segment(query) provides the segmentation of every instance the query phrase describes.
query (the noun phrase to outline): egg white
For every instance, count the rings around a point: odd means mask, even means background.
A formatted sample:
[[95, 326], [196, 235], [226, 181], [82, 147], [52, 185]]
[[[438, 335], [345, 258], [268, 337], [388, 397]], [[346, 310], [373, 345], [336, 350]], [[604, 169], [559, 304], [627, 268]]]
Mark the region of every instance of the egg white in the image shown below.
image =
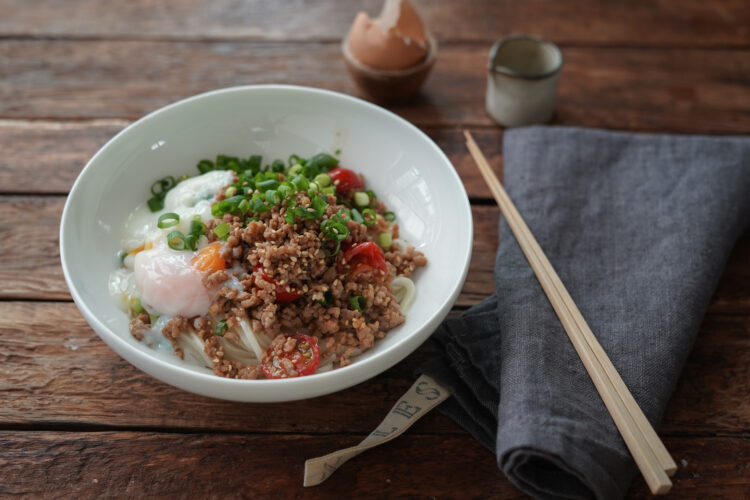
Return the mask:
[[[183, 181], [168, 192], [164, 201], [164, 208], [158, 212], [151, 212], [146, 203], [141, 204], [130, 214], [123, 229], [122, 248], [127, 254], [123, 261], [123, 267], [111, 273], [109, 283], [110, 292], [125, 311], [129, 311], [134, 300], [138, 299], [148, 313], [163, 318], [170, 318], [178, 315], [190, 317], [206, 314], [210, 303], [209, 293], [202, 284], [202, 274], [191, 266], [191, 261], [202, 247], [208, 243], [205, 237], [199, 242], [197, 251], [171, 249], [167, 244], [167, 234], [176, 230], [184, 234], [189, 234], [191, 221], [197, 216], [205, 223], [212, 219], [211, 206], [223, 188], [234, 181], [234, 173], [230, 171], [212, 171]], [[158, 228], [158, 218], [165, 213], [176, 213], [179, 217], [179, 224], [166, 228]]]

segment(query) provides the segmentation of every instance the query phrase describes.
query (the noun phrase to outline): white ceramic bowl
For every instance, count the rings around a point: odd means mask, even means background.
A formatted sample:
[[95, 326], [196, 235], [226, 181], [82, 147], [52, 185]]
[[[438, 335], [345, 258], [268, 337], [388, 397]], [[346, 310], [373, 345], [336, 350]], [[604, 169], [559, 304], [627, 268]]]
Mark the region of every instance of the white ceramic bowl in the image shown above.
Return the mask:
[[[278, 85], [261, 85], [218, 90], [183, 100], [145, 116], [116, 135], [90, 160], [74, 184], [64, 208], [60, 232], [60, 248], [63, 271], [75, 303], [92, 328], [118, 354], [150, 375], [182, 389], [207, 396], [238, 401], [267, 402], [297, 400], [334, 392], [369, 379], [403, 359], [429, 337], [449, 311], [461, 290], [469, 266], [472, 244], [472, 220], [469, 202], [459, 177], [443, 152], [420, 130], [389, 111], [353, 97], [319, 89]], [[108, 292], [108, 274], [118, 266], [117, 254], [124, 220], [136, 205], [147, 199], [151, 183], [166, 175], [195, 174], [197, 161], [222, 153], [239, 156], [262, 154], [266, 158], [287, 158], [292, 152], [304, 157], [323, 151], [331, 152], [340, 149], [341, 164], [364, 174], [367, 183], [397, 216], [401, 234], [426, 255], [430, 263], [416, 274], [417, 296], [404, 324], [392, 330], [349, 366], [301, 378], [270, 380], [234, 380], [217, 377], [208, 370], [187, 364], [174, 356], [158, 353], [134, 339], [128, 330], [128, 318], [115, 304]]]

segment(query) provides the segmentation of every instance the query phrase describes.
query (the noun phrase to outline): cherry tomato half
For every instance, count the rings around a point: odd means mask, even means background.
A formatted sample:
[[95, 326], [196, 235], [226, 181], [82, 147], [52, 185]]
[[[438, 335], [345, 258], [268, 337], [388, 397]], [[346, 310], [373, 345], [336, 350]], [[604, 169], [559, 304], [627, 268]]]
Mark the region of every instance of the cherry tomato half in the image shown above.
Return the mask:
[[[297, 333], [290, 336], [285, 336], [281, 343], [273, 342], [261, 361], [261, 368], [266, 377], [270, 379], [285, 378], [310, 375], [316, 371], [320, 362], [320, 350], [316, 338], [303, 334]], [[289, 352], [284, 351], [284, 347], [290, 338], [296, 340], [296, 346]], [[296, 374], [290, 374], [288, 364], [282, 360], [288, 360]]]
[[343, 251], [343, 257], [339, 264], [340, 269], [347, 263], [351, 266], [352, 270], [351, 274], [353, 276], [374, 270], [378, 270], [385, 274], [387, 270], [385, 258], [383, 252], [379, 246], [373, 242], [356, 243]]
[[331, 178], [338, 191], [343, 192], [347, 192], [352, 190], [361, 189], [365, 186], [358, 174], [351, 170], [339, 167], [331, 170], [327, 173]]
[[[288, 303], [298, 299], [302, 296], [295, 291], [289, 290], [279, 284], [275, 288], [276, 301], [279, 303]], [[262, 265], [257, 263], [253, 268], [253, 272], [258, 273], [258, 278], [273, 284], [275, 284], [275, 280], [267, 275]]]

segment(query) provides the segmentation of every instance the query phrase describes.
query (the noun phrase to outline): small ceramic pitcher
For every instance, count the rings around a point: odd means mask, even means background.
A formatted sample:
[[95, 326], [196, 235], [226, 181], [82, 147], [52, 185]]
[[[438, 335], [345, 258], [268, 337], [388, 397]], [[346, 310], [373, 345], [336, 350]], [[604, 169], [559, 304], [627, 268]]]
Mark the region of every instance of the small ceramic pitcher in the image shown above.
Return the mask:
[[556, 45], [532, 36], [521, 35], [505, 38], [495, 43], [490, 49], [486, 99], [486, 107], [489, 114], [499, 124], [508, 127], [545, 123], [551, 119], [554, 112], [559, 74], [562, 64], [562, 54]]

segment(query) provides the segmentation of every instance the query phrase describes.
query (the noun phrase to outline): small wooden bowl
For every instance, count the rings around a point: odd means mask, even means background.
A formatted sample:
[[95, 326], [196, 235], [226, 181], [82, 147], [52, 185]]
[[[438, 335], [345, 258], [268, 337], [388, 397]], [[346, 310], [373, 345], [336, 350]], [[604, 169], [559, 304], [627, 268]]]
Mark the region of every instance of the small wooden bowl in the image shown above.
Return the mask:
[[437, 42], [433, 37], [428, 35], [428, 51], [426, 57], [421, 63], [409, 68], [397, 70], [383, 70], [364, 65], [353, 55], [349, 47], [348, 37], [343, 40], [342, 47], [343, 56], [349, 73], [359, 88], [373, 99], [379, 102], [393, 102], [406, 100], [417, 92], [426, 78], [435, 62], [438, 47]]

